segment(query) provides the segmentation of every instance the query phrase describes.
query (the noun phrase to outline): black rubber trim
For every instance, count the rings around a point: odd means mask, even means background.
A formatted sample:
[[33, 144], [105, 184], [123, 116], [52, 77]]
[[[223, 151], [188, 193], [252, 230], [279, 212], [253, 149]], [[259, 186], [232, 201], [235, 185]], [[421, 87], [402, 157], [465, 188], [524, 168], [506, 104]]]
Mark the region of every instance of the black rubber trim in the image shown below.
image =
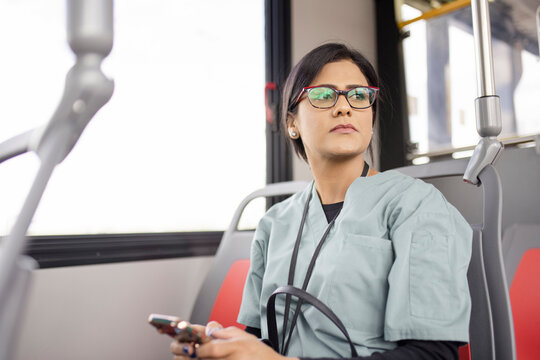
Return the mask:
[[[291, 0], [265, 0], [265, 50], [266, 84], [274, 84], [275, 90], [269, 91], [267, 103], [272, 115], [271, 122], [266, 125], [266, 144], [267, 184], [292, 180], [292, 155], [286, 139], [281, 133], [279, 112], [281, 104], [281, 92], [287, 76], [291, 68], [292, 51], [291, 46]], [[266, 199], [268, 207], [284, 199], [283, 197], [273, 197]]]
[[214, 232], [188, 232], [164, 233], [114, 234], [79, 235], [45, 236], [30, 236], [26, 254], [34, 258], [39, 264], [40, 268], [44, 268], [98, 264], [159, 259], [204, 256], [213, 256], [216, 252], [224, 232], [218, 231]]
[[378, 108], [380, 163], [380, 170], [382, 171], [408, 165], [406, 157], [408, 149], [409, 138], [408, 115], [402, 46], [399, 30], [396, 23], [394, 1], [376, 1], [377, 53], [377, 64], [381, 90]]

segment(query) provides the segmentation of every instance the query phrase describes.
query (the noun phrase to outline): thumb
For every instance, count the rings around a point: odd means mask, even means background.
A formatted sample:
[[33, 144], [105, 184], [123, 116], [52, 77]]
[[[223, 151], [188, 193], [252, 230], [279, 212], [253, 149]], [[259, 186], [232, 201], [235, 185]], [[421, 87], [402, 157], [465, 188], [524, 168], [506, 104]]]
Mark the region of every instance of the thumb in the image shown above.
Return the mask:
[[244, 331], [236, 327], [231, 326], [225, 329], [221, 328], [219, 329], [215, 329], [211, 334], [212, 338], [215, 339], [226, 339], [244, 337], [248, 334], [244, 332]]
[[215, 331], [223, 329], [223, 326], [219, 323], [216, 321], [210, 321], [206, 326], [205, 334], [210, 337], [213, 337], [213, 335], [212, 335]]

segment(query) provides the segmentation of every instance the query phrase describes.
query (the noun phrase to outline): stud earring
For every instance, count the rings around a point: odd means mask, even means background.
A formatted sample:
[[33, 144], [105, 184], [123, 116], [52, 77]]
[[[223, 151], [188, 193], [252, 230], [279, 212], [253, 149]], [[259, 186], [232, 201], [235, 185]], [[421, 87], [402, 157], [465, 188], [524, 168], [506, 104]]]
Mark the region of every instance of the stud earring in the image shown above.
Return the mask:
[[292, 139], [296, 139], [298, 138], [298, 134], [295, 130], [291, 130], [290, 129], [289, 134]]

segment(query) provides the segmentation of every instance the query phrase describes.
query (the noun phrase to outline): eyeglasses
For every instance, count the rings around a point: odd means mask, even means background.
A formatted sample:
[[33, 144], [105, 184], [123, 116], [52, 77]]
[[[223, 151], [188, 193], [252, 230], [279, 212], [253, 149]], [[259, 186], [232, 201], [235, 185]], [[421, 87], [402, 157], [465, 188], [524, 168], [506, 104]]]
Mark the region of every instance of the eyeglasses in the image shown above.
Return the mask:
[[313, 86], [309, 87], [304, 87], [294, 103], [294, 105], [298, 104], [304, 92], [307, 92], [307, 97], [311, 105], [317, 108], [325, 109], [333, 107], [337, 102], [339, 95], [344, 95], [351, 107], [355, 109], [363, 109], [371, 107], [374, 104], [379, 88], [368, 86], [361, 86], [347, 90], [338, 90], [325, 86]]

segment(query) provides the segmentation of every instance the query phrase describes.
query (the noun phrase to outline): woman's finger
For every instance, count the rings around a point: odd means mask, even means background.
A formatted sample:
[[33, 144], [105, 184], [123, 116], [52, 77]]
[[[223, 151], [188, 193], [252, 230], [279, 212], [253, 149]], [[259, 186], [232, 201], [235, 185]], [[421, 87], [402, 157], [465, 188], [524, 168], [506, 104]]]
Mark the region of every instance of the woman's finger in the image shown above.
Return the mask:
[[215, 331], [223, 329], [223, 326], [219, 323], [216, 321], [210, 321], [206, 326], [205, 334], [208, 336], [212, 337], [212, 335], [214, 332]]
[[246, 333], [239, 329], [228, 328], [220, 331], [217, 331], [216, 334], [239, 331], [247, 335], [240, 338], [222, 339], [215, 339], [201, 346], [197, 350], [197, 357], [204, 359], [234, 359], [251, 360], [255, 359], [259, 360], [266, 359], [279, 359], [281, 357], [269, 347], [261, 342], [254, 336]]
[[[204, 359], [208, 358], [209, 359], [219, 359], [227, 357], [230, 353], [234, 351], [235, 347], [235, 343], [231, 343], [226, 340], [214, 340], [200, 346], [197, 350], [197, 356]], [[215, 333], [221, 332], [220, 330]]]
[[212, 338], [217, 339], [243, 338], [251, 337], [252, 335], [247, 333], [243, 330], [240, 329], [232, 326], [225, 329], [221, 329], [213, 331], [212, 334]]
[[189, 357], [194, 353], [196, 349], [195, 348], [192, 344], [186, 343], [181, 343], [177, 341], [173, 341], [170, 345], [170, 350], [174, 355], [178, 355], [181, 357]]
[[195, 324], [191, 324], [191, 327], [197, 331], [204, 334], [206, 330], [206, 327], [202, 325]]

